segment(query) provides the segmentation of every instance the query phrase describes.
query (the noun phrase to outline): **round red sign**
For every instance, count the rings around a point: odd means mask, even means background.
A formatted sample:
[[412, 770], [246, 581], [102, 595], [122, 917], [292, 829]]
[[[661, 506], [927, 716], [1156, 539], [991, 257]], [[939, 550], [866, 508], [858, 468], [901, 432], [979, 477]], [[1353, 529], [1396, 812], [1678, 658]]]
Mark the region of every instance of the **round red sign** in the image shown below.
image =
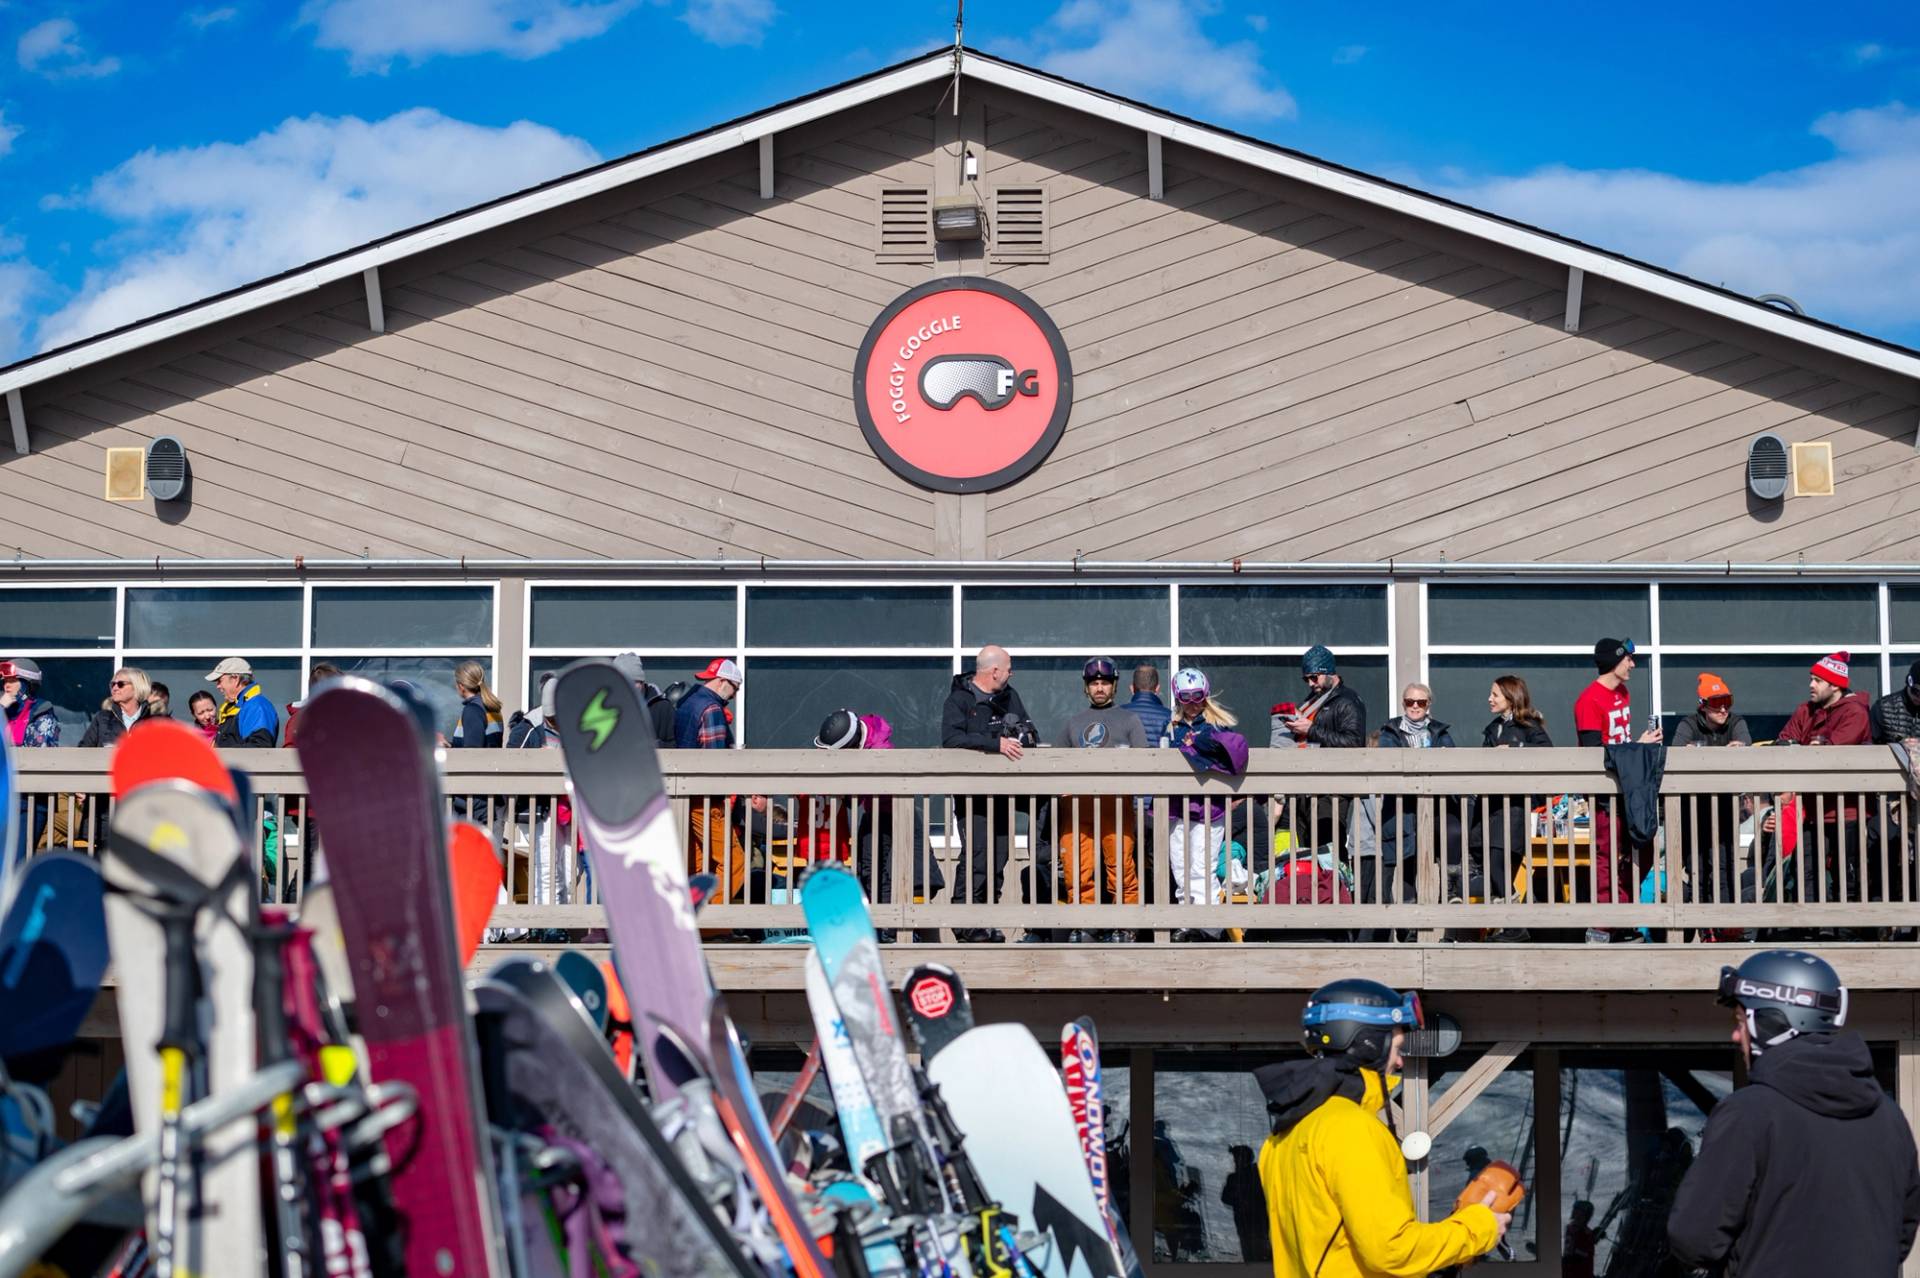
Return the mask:
[[1072, 372], [1065, 344], [1056, 326], [1041, 308], [1019, 291], [987, 278], [951, 278], [919, 285], [890, 304], [869, 329], [855, 361], [853, 395], [858, 421], [871, 447], [895, 472], [925, 487], [948, 492], [980, 492], [1008, 484], [1040, 464], [1058, 441], [1068, 419], [1072, 397]]
[[909, 999], [916, 1012], [926, 1019], [939, 1019], [948, 1014], [954, 1006], [954, 994], [952, 988], [945, 981], [932, 977], [927, 977], [915, 984], [909, 991]]

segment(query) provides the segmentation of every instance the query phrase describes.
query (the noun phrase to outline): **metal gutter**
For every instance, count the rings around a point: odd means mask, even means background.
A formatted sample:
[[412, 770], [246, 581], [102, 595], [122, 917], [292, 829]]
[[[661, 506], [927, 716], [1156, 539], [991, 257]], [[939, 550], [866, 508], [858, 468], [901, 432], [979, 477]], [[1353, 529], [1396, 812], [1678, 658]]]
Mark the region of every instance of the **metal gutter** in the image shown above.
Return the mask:
[[72, 574], [320, 573], [339, 576], [365, 572], [410, 572], [459, 575], [518, 576], [550, 572], [632, 574], [865, 574], [978, 575], [1063, 574], [1075, 576], [1149, 575], [1466, 576], [1558, 577], [1576, 576], [1673, 577], [1775, 576], [1780, 577], [1920, 575], [1920, 563], [1704, 562], [1485, 562], [1441, 560], [1305, 561], [935, 560], [766, 559], [762, 558], [669, 559], [552, 558], [301, 558], [57, 558], [0, 560], [0, 568], [24, 577]]

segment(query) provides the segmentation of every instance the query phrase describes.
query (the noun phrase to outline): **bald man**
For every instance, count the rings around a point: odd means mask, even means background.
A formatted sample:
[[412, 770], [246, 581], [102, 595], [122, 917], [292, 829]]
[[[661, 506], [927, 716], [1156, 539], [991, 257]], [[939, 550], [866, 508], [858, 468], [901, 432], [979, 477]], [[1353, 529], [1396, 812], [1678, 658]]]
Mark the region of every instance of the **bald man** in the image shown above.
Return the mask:
[[[977, 653], [972, 674], [955, 675], [942, 714], [942, 747], [996, 754], [1016, 763], [1023, 755], [1022, 737], [1031, 742], [1036, 738], [1025, 707], [1011, 683], [1012, 661], [1005, 648], [988, 644]], [[1009, 855], [1014, 812], [1011, 798], [978, 799], [954, 798], [955, 827], [965, 832], [966, 846], [953, 900], [997, 901]], [[956, 934], [961, 941], [999, 941], [1005, 938], [995, 929], [961, 929]]]

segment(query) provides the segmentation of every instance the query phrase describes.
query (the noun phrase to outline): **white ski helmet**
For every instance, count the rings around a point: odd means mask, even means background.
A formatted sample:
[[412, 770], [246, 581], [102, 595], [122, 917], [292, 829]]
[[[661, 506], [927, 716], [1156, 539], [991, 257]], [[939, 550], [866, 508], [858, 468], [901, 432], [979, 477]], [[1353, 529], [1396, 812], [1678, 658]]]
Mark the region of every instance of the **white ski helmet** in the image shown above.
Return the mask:
[[1176, 672], [1173, 679], [1174, 698], [1178, 702], [1189, 702], [1207, 699], [1210, 694], [1210, 686], [1207, 676], [1198, 668], [1186, 667]]

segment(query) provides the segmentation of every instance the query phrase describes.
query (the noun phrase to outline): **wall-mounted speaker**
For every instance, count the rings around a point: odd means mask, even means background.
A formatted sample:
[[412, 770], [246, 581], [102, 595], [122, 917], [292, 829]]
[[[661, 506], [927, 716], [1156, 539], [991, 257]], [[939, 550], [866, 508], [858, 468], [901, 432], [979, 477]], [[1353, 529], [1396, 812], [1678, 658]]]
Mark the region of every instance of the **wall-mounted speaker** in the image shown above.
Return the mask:
[[160, 436], [153, 439], [147, 447], [145, 461], [145, 476], [147, 489], [156, 501], [167, 501], [179, 499], [184, 492], [187, 479], [187, 457], [184, 447], [176, 437]]
[[1778, 500], [1784, 497], [1789, 476], [1788, 450], [1783, 440], [1775, 434], [1767, 433], [1756, 437], [1750, 442], [1747, 461], [1747, 484], [1753, 495], [1763, 500]]
[[109, 502], [138, 502], [144, 499], [144, 451], [137, 447], [108, 447], [105, 452], [104, 497]]

